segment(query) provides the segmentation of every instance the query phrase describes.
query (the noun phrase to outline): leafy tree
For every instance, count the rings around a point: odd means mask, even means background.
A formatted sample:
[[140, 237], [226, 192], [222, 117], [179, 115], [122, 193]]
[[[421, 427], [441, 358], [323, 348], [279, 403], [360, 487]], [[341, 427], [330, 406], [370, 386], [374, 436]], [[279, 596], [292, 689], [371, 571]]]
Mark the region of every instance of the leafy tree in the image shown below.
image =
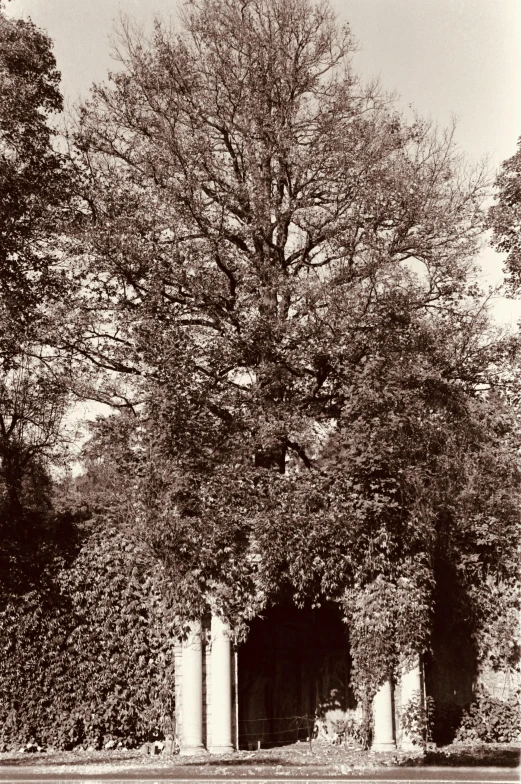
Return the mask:
[[42, 327], [45, 323], [45, 306], [61, 299], [68, 276], [60, 262], [61, 253], [57, 239], [57, 229], [64, 215], [70, 196], [70, 179], [66, 159], [53, 148], [54, 132], [47, 121], [63, 108], [59, 88], [59, 78], [49, 38], [29, 21], [8, 19], [0, 8], [0, 329], [0, 361], [8, 367], [24, 342], [41, 342]]
[[8, 19], [0, 6], [0, 384], [0, 418], [2, 473], [12, 500], [18, 491], [14, 485], [23, 481], [23, 467], [40, 452], [41, 456], [58, 434], [64, 408], [65, 393], [59, 382], [65, 366], [53, 363], [52, 343], [62, 299], [70, 286], [67, 266], [65, 229], [71, 216], [72, 170], [66, 157], [57, 151], [51, 122], [52, 116], [62, 109], [59, 79], [50, 39], [29, 21]]
[[[121, 32], [121, 69], [80, 110], [74, 136], [90, 184], [84, 193], [92, 221], [81, 236], [87, 250], [81, 266], [82, 298], [72, 303], [74, 330], [64, 337], [67, 345], [108, 372], [101, 393], [114, 404], [135, 409], [136, 428], [127, 432], [127, 459], [135, 478], [134, 519], [170, 567], [180, 617], [194, 617], [212, 605], [220, 607], [241, 635], [246, 620], [270, 602], [288, 596], [300, 603], [333, 599], [345, 603], [360, 691], [370, 695], [384, 675], [412, 652], [427, 649], [439, 559], [445, 558], [462, 576], [463, 591], [480, 593], [487, 570], [493, 583], [509, 567], [507, 552], [517, 523], [517, 430], [492, 392], [514, 343], [491, 335], [473, 273], [483, 225], [484, 176], [464, 168], [450, 132], [441, 132], [419, 119], [408, 125], [376, 85], [364, 86], [351, 67], [352, 40], [348, 28], [339, 29], [327, 4], [296, 0], [202, 0], [188, 5], [179, 35], [158, 22], [150, 42], [126, 25]], [[499, 466], [512, 491], [508, 515], [500, 514], [492, 478]], [[473, 495], [464, 467], [483, 477]], [[485, 558], [479, 525], [489, 531]]]
[[[32, 739], [66, 749], [81, 743], [98, 747], [106, 741], [134, 744], [172, 729], [171, 685], [173, 670], [172, 642], [166, 605], [161, 597], [161, 573], [139, 546], [109, 528], [110, 508], [82, 498], [83, 509], [64, 509], [69, 498], [51, 477], [50, 467], [65, 439], [64, 428], [71, 381], [68, 348], [60, 340], [62, 326], [68, 323], [74, 256], [78, 249], [71, 227], [82, 217], [74, 196], [71, 162], [59, 149], [51, 120], [63, 107], [51, 40], [30, 22], [9, 19], [0, 6], [0, 624], [2, 640], [0, 687], [1, 744], [19, 744]], [[88, 505], [105, 514], [94, 532], [81, 523], [89, 514]]]
[[[327, 6], [294, 3], [196, 4], [186, 20], [186, 34], [179, 39], [158, 23], [153, 42], [134, 40], [131, 29], [124, 30], [123, 71], [113, 75], [110, 86], [95, 88], [92, 101], [80, 113], [77, 139], [93, 178], [93, 191], [87, 194], [97, 223], [90, 242], [92, 300], [98, 302], [98, 323], [86, 323], [76, 346], [111, 368], [135, 374], [159, 359], [149, 352], [159, 325], [164, 324], [165, 340], [184, 342], [188, 352], [221, 388], [223, 367], [228, 369], [228, 392], [242, 369], [255, 375], [251, 391], [266, 387], [268, 400], [273, 398], [282, 372], [317, 397], [334, 375], [327, 362], [334, 329], [350, 330], [346, 343], [354, 341], [353, 362], [363, 350], [362, 331], [369, 337], [387, 314], [388, 292], [392, 291], [394, 323], [407, 318], [402, 309], [447, 307], [464, 292], [482, 221], [477, 203], [483, 193], [483, 178], [457, 175], [457, 154], [450, 135], [439, 136], [422, 121], [405, 127], [387, 98], [374, 87], [364, 88], [348, 64], [353, 45], [348, 30], [339, 31]], [[415, 287], [409, 259], [417, 259], [424, 285]], [[289, 448], [281, 432], [279, 461]], [[400, 285], [404, 290], [402, 304], [395, 292]], [[328, 319], [320, 320], [321, 309], [327, 308]]]
[[36, 556], [39, 547], [43, 547], [52, 516], [49, 461], [62, 437], [62, 427], [67, 401], [67, 391], [63, 381], [66, 362], [57, 362], [56, 352], [51, 347], [63, 298], [70, 285], [66, 264], [67, 241], [64, 232], [71, 215], [71, 167], [64, 155], [58, 152], [54, 143], [55, 132], [51, 127], [52, 116], [63, 109], [58, 76], [50, 39], [29, 21], [9, 19], [0, 6], [0, 524], [2, 535], [1, 561], [3, 577], [19, 575], [19, 568], [35, 577], [42, 562]]
[[493, 234], [493, 243], [497, 250], [507, 253], [506, 266], [507, 278], [512, 292], [516, 292], [519, 288], [521, 265], [521, 138], [518, 143], [518, 151], [503, 163], [502, 170], [496, 180], [498, 191], [496, 203], [489, 211], [489, 219]]
[[62, 461], [67, 439], [63, 421], [68, 407], [62, 384], [50, 374], [45, 374], [29, 360], [22, 365], [0, 375], [0, 594], [2, 604], [9, 594], [19, 594], [46, 583], [52, 571], [57, 549], [64, 553], [69, 546], [74, 551], [74, 533], [70, 516], [57, 514], [54, 502], [55, 491], [50, 468]]

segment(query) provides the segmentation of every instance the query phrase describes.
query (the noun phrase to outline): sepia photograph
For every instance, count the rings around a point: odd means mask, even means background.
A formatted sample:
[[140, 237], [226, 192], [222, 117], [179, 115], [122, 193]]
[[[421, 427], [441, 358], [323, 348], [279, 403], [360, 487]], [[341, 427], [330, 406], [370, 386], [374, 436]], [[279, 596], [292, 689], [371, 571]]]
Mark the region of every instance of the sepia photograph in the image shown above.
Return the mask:
[[269, 782], [517, 782], [521, 779], [521, 4], [518, 0], [0, 0], [0, 782]]

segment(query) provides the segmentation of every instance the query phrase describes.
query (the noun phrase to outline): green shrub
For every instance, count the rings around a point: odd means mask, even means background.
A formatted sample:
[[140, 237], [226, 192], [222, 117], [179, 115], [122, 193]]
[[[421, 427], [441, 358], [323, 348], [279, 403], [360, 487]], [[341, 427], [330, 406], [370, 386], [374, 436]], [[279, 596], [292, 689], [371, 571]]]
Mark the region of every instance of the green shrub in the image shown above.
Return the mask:
[[344, 720], [340, 720], [334, 723], [334, 731], [336, 735], [335, 745], [340, 745], [342, 744], [347, 745], [354, 744], [363, 748], [367, 748], [367, 743], [366, 738], [367, 730], [366, 723], [361, 716], [349, 717]]
[[402, 728], [415, 746], [424, 747], [432, 740], [432, 733], [434, 717], [434, 702], [431, 696], [427, 696], [425, 701], [419, 691], [415, 691], [412, 696], [402, 708], [400, 719], [400, 723]]
[[62, 567], [45, 586], [10, 599], [0, 612], [0, 740], [4, 746], [23, 745], [32, 739], [41, 745], [64, 749], [80, 746], [100, 748], [110, 740], [129, 747], [172, 732], [174, 718], [174, 642], [169, 611], [161, 592], [161, 571], [137, 542], [132, 542], [115, 529], [104, 527], [89, 536], [72, 562]]
[[477, 741], [493, 743], [511, 742], [518, 740], [521, 730], [521, 716], [519, 700], [519, 695], [512, 697], [507, 702], [491, 695], [482, 687], [476, 694], [476, 699], [463, 714], [460, 726], [457, 731], [455, 739], [458, 742], [468, 742]]

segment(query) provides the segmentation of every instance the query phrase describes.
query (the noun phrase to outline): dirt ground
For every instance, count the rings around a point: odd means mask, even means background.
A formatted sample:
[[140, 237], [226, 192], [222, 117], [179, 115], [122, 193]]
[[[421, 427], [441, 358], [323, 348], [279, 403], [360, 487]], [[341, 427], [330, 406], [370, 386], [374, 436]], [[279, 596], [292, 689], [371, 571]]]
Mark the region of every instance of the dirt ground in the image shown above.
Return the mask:
[[32, 773], [89, 774], [120, 773], [124, 771], [153, 769], [157, 770], [174, 769], [178, 772], [183, 769], [192, 776], [197, 774], [206, 775], [214, 773], [219, 776], [228, 775], [243, 776], [260, 775], [267, 772], [284, 776], [339, 774], [385, 767], [418, 766], [430, 765], [463, 766], [496, 766], [514, 769], [519, 765], [520, 745], [492, 745], [472, 746], [454, 745], [421, 753], [407, 753], [399, 751], [380, 753], [314, 742], [311, 748], [306, 742], [267, 750], [241, 751], [226, 755], [211, 755], [207, 754], [191, 757], [149, 755], [137, 750], [83, 751], [34, 753], [8, 752], [0, 754], [0, 770], [30, 767]]

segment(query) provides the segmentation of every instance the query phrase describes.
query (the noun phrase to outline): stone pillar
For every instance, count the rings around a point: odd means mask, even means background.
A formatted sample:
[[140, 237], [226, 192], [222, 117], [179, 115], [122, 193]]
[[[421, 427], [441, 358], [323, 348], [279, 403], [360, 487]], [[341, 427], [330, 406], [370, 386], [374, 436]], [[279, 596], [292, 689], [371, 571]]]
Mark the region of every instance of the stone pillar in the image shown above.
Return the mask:
[[182, 717], [180, 754], [185, 755], [195, 754], [204, 750], [203, 739], [203, 670], [201, 628], [200, 622], [193, 622], [187, 639], [182, 644], [181, 669], [182, 685]]
[[390, 680], [386, 680], [381, 686], [374, 698], [373, 703], [374, 729], [374, 734], [372, 746], [372, 751], [387, 751], [395, 748], [395, 744], [393, 728], [393, 711], [392, 692]]
[[232, 652], [228, 626], [218, 616], [214, 615], [211, 622], [211, 745], [209, 749], [210, 753], [227, 753], [234, 750], [232, 731]]
[[[401, 701], [402, 711], [406, 708], [408, 703], [412, 700], [420, 700], [420, 704], [424, 704], [420, 660], [418, 656], [414, 661], [402, 669], [401, 680]], [[400, 746], [406, 749], [421, 749], [420, 745], [414, 744], [412, 739], [404, 729]]]

